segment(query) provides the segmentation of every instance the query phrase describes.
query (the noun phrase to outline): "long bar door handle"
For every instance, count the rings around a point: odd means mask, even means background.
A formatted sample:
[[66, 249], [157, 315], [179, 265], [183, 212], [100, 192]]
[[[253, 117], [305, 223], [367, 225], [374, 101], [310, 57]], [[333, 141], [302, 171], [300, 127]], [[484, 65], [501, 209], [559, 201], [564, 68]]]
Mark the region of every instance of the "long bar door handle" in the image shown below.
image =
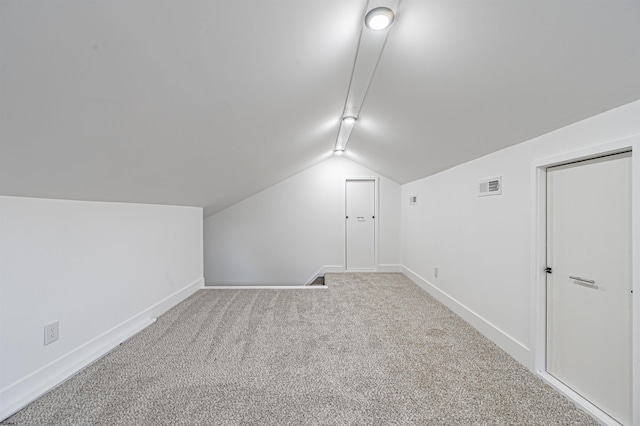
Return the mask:
[[595, 281], [581, 278], [582, 277], [569, 276], [570, 279], [591, 285], [595, 285]]

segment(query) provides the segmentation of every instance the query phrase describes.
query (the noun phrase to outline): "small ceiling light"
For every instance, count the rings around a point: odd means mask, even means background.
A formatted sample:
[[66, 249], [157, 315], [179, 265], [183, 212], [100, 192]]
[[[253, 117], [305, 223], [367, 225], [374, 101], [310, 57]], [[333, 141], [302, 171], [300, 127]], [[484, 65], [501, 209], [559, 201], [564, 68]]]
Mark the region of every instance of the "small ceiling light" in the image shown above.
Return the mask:
[[339, 130], [335, 148], [335, 151], [344, 151], [345, 149], [351, 134], [355, 126], [355, 123], [357, 119], [356, 116], [348, 115], [343, 117]]
[[335, 150], [334, 151], [334, 155], [337, 156], [342, 156], [344, 153], [344, 149], [337, 149]]
[[388, 28], [392, 23], [394, 19], [394, 12], [390, 9], [386, 7], [377, 7], [368, 12], [365, 18], [365, 24], [369, 29], [376, 30], [382, 30]]

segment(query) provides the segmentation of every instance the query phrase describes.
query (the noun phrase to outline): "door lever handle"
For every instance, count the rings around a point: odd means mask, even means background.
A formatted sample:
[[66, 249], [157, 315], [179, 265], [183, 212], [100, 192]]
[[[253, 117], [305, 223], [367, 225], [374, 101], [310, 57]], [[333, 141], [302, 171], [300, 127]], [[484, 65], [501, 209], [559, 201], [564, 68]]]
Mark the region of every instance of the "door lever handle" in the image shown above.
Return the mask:
[[569, 278], [575, 281], [592, 286], [595, 286], [595, 281], [581, 278], [582, 277], [569, 276]]

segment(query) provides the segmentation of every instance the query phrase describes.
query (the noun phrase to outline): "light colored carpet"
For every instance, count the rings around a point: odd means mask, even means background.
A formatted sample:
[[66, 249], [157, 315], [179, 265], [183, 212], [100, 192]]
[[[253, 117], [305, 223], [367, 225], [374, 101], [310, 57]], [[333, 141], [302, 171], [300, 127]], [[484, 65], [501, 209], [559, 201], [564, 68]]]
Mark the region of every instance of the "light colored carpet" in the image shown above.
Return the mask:
[[299, 290], [201, 290], [159, 318], [157, 322], [67, 382], [2, 423], [6, 425], [300, 425], [313, 424], [410, 425], [587, 425], [596, 423], [474, 329], [400, 274], [334, 274], [326, 276], [329, 289]]

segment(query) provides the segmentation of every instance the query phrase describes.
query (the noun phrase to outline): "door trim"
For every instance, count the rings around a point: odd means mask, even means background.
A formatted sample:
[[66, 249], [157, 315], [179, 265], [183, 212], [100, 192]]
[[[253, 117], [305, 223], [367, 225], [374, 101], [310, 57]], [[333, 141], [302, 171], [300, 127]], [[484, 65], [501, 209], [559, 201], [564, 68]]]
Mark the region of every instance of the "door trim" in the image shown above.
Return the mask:
[[[344, 255], [344, 271], [365, 272], [374, 272], [378, 270], [379, 260], [379, 177], [349, 177], [345, 179], [343, 189], [344, 193], [343, 196], [344, 202], [343, 211], [344, 245], [343, 243]], [[359, 269], [347, 270], [347, 230], [345, 216], [346, 218], [347, 198], [347, 192], [346, 188], [349, 181], [374, 181], [374, 213], [375, 217], [374, 224], [374, 269]]]
[[548, 373], [546, 369], [546, 274], [544, 270], [546, 265], [546, 172], [549, 167], [632, 150], [632, 287], [633, 291], [631, 313], [632, 381], [632, 424], [640, 424], [640, 405], [637, 401], [640, 393], [640, 213], [640, 135], [629, 138], [601, 144], [532, 162], [531, 173], [531, 230], [530, 241], [531, 247], [530, 324], [531, 348], [530, 369], [547, 383], [571, 400], [580, 408], [588, 413], [605, 425], [620, 425], [614, 419]]

